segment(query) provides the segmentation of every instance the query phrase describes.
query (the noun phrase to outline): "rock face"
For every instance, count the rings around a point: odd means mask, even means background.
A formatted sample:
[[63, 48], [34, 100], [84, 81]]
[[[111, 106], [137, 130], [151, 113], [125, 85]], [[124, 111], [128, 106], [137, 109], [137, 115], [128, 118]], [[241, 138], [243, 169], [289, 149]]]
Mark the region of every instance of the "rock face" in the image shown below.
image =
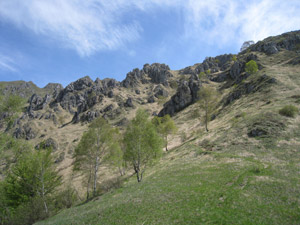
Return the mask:
[[198, 97], [197, 93], [200, 87], [200, 83], [199, 79], [196, 75], [192, 75], [190, 78], [189, 82], [185, 81], [182, 81], [179, 86], [177, 90], [176, 94], [171, 97], [171, 100], [164, 104], [164, 105], [163, 109], [159, 112], [158, 116], [162, 117], [163, 116], [167, 114], [171, 116], [187, 107], [189, 105], [195, 102], [198, 98]]
[[192, 74], [197, 75], [201, 72], [204, 72], [208, 70], [213, 73], [226, 70], [231, 66], [230, 62], [231, 63], [233, 55], [231, 54], [226, 54], [215, 57], [208, 57], [201, 63], [194, 66], [194, 68], [190, 66], [183, 69], [178, 72], [183, 75], [188, 74]]
[[225, 106], [247, 94], [253, 93], [262, 89], [262, 88], [266, 88], [266, 85], [276, 83], [276, 82], [275, 78], [272, 78], [265, 74], [257, 79], [247, 83], [242, 83], [238, 85], [236, 89], [227, 96], [224, 100], [224, 104]]
[[51, 100], [51, 96], [47, 94], [46, 94], [44, 98], [41, 97], [35, 94], [34, 93], [30, 99], [29, 103], [28, 112], [35, 111], [43, 109], [49, 104]]
[[168, 91], [165, 90], [162, 86], [163, 85], [158, 85], [154, 88], [153, 93], [154, 91], [154, 96], [158, 98], [158, 97], [162, 96], [163, 97], [168, 97], [169, 93], [168, 95]]
[[144, 84], [149, 82], [149, 78], [152, 83], [158, 84], [162, 84], [166, 86], [168, 86], [168, 78], [172, 76], [171, 72], [170, 74], [170, 69], [168, 65], [156, 63], [154, 63], [150, 65], [149, 64], [145, 64], [142, 70], [140, 70], [137, 68], [127, 74], [125, 79], [126, 80], [122, 81], [121, 85], [126, 88], [131, 88], [135, 87], [140, 83]]
[[140, 70], [137, 68], [132, 71], [128, 73], [127, 73], [126, 77], [124, 81], [122, 81], [121, 85], [126, 88], [135, 87], [141, 82], [142, 83], [146, 83], [147, 81], [145, 77], [145, 75], [144, 71]]
[[169, 66], [164, 64], [155, 63], [151, 64], [153, 65], [145, 64], [143, 68], [144, 73], [149, 74], [147, 75], [151, 78], [151, 82], [158, 84], [163, 84], [164, 86], [168, 86], [168, 82], [167, 81], [169, 77], [172, 77], [172, 75], [169, 70], [170, 70]]
[[297, 32], [290, 32], [283, 34], [279, 36], [266, 38], [266, 39], [255, 44], [249, 47], [252, 51], [256, 51], [263, 52], [269, 55], [277, 53], [283, 49], [291, 51], [295, 50], [299, 50], [300, 38], [300, 31], [295, 31]]

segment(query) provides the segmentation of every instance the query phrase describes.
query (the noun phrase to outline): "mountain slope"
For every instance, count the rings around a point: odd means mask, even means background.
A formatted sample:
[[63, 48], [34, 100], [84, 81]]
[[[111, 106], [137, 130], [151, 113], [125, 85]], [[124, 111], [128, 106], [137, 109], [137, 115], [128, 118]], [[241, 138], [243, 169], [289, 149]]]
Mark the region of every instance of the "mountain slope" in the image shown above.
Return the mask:
[[[300, 187], [299, 177], [300, 165], [300, 116], [288, 117], [279, 114], [279, 110], [286, 105], [293, 105], [299, 108], [300, 100], [300, 31], [269, 38], [252, 46], [237, 56], [235, 61], [232, 55], [224, 55], [213, 58], [208, 58], [202, 62], [175, 72], [163, 64], [146, 64], [142, 70], [136, 69], [129, 73], [122, 83], [110, 79], [93, 81], [86, 77], [71, 84], [50, 98], [33, 96], [27, 111], [20, 119], [15, 128], [14, 133], [29, 139], [35, 145], [44, 140], [53, 139], [57, 145], [55, 154], [63, 156], [57, 167], [66, 180], [72, 178], [72, 183], [80, 190], [83, 178], [72, 173], [72, 152], [82, 134], [87, 128], [87, 123], [98, 116], [104, 116], [113, 124], [123, 129], [139, 107], [145, 108], [152, 114], [171, 114], [179, 129], [178, 133], [171, 138], [170, 151], [165, 153], [161, 161], [146, 172], [143, 182], [138, 184], [129, 172], [125, 183], [88, 203], [67, 210], [39, 224], [193, 224], [197, 223], [214, 224], [300, 224], [300, 211], [299, 207]], [[206, 133], [201, 119], [204, 112], [199, 106], [196, 93], [203, 86], [213, 86], [220, 92], [218, 106], [209, 125], [210, 132]], [[100, 185], [104, 190], [107, 181], [118, 180], [117, 173], [103, 165]], [[245, 64], [251, 60], [256, 60], [260, 70], [254, 74], [245, 73]], [[35, 133], [34, 137], [24, 131], [24, 126], [30, 126]], [[206, 72], [205, 76], [198, 78], [199, 72]]]

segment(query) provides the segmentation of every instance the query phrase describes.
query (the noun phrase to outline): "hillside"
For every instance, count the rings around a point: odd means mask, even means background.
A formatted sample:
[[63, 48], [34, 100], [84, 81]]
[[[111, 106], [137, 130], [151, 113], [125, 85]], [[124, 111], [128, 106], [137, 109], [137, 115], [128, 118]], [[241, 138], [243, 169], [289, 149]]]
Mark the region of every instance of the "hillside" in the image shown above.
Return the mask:
[[[72, 171], [74, 149], [89, 123], [99, 116], [106, 118], [111, 124], [123, 130], [135, 114], [137, 108], [145, 108], [152, 116], [170, 114], [178, 127], [178, 132], [171, 137], [169, 149], [158, 164], [147, 170], [143, 182], [137, 183], [129, 169], [124, 182], [119, 182], [117, 171], [113, 171], [106, 165], [102, 166], [99, 180], [103, 195], [89, 202], [61, 212], [57, 215], [37, 224], [225, 224], [300, 224], [300, 184], [299, 180], [300, 162], [300, 116], [289, 117], [279, 114], [279, 110], [287, 105], [300, 106], [300, 30], [269, 38], [257, 43], [235, 56], [230, 54], [207, 58], [202, 62], [178, 71], [171, 70], [166, 64], [145, 64], [142, 69], [135, 69], [127, 74], [126, 79], [121, 82], [111, 79], [93, 81], [88, 77], [81, 78], [62, 89], [54, 90], [50, 87], [48, 92], [33, 92], [25, 111], [15, 123], [11, 134], [18, 138], [24, 138], [36, 146], [44, 141], [53, 148], [57, 166], [66, 183], [70, 181], [79, 193], [83, 193], [82, 177]], [[218, 103], [209, 127], [209, 132], [205, 132], [204, 125], [202, 120], [204, 113], [198, 102], [198, 91], [205, 86], [215, 87], [219, 93]], [[245, 71], [246, 63], [252, 60], [256, 61], [259, 69], [257, 73], [251, 74]], [[197, 77], [202, 72], [203, 76]]]

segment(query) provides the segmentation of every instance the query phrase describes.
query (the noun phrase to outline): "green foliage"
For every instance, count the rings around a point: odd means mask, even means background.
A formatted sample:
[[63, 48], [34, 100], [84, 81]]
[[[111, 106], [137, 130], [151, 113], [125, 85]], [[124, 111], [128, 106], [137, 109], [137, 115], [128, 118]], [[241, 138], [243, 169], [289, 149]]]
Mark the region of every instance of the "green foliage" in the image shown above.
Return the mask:
[[8, 171], [14, 163], [16, 163], [22, 155], [27, 153], [31, 150], [31, 146], [27, 142], [23, 140], [19, 140], [14, 138], [8, 134], [4, 133], [0, 133], [0, 165], [2, 165], [2, 172], [4, 171]]
[[279, 110], [279, 113], [284, 116], [289, 117], [294, 117], [298, 114], [299, 110], [298, 108], [292, 105], [287, 105], [285, 106]]
[[136, 173], [138, 182], [142, 181], [143, 175], [145, 171], [147, 166], [151, 165], [154, 161], [160, 157], [162, 152], [162, 140], [158, 134], [155, 127], [149, 119], [149, 115], [143, 110], [139, 109], [137, 112], [135, 117], [128, 126], [124, 135], [124, 142], [125, 146], [124, 159], [130, 163]]
[[75, 157], [74, 170], [80, 171], [86, 175], [87, 181], [87, 199], [89, 199], [90, 185], [93, 182], [93, 197], [97, 196], [96, 195], [98, 178], [98, 173], [99, 165], [105, 161], [110, 158], [115, 158], [109, 153], [113, 150], [119, 152], [118, 148], [120, 148], [118, 141], [119, 137], [118, 136], [119, 133], [117, 129], [112, 128], [104, 118], [98, 118], [92, 122], [90, 126], [88, 131], [84, 133], [78, 145], [75, 150]]
[[18, 113], [22, 112], [23, 106], [26, 100], [18, 96], [10, 95], [8, 97], [4, 97], [0, 98], [0, 114], [5, 113], [4, 122], [7, 126], [7, 129], [9, 129], [12, 125]]
[[238, 56], [234, 55], [233, 54], [232, 61], [236, 62], [237, 61], [237, 57]]
[[215, 63], [219, 64], [220, 62], [218, 58], [217, 60], [216, 58]]
[[152, 119], [152, 123], [156, 126], [158, 133], [162, 135], [165, 140], [165, 143], [166, 151], [168, 151], [168, 147], [167, 149], [168, 143], [168, 135], [175, 134], [177, 131], [178, 130], [174, 122], [170, 116], [168, 114], [163, 117], [157, 117], [157, 116]]
[[205, 113], [205, 118], [204, 120], [205, 124], [205, 128], [207, 132], [208, 130], [208, 126], [207, 128], [208, 123], [210, 120], [212, 113], [215, 108], [217, 101], [217, 100], [218, 95], [215, 89], [210, 87], [203, 87], [199, 90], [198, 94], [200, 106], [201, 107], [204, 109]]
[[200, 72], [198, 76], [200, 78], [198, 79], [203, 79], [205, 76], [205, 72]]
[[251, 60], [247, 63], [246, 64], [245, 71], [251, 74], [253, 74], [257, 72], [258, 71], [258, 67], [257, 63], [253, 60]]
[[204, 72], [208, 75], [212, 74], [211, 73], [211, 70], [209, 69]]
[[73, 206], [79, 201], [78, 195], [75, 189], [69, 184], [69, 185], [65, 187], [62, 191], [58, 192], [55, 196], [55, 200], [54, 202], [56, 212], [58, 210], [59, 210], [72, 207]]
[[2, 193], [4, 197], [4, 202], [2, 208], [0, 210], [2, 213], [2, 217], [6, 217], [8, 221], [11, 220], [18, 224], [30, 224], [35, 221], [44, 218], [49, 215], [49, 205], [50, 199], [56, 189], [60, 184], [60, 177], [55, 170], [52, 157], [51, 156], [51, 149], [46, 150], [34, 150], [23, 154], [8, 174], [3, 183], [2, 184]]

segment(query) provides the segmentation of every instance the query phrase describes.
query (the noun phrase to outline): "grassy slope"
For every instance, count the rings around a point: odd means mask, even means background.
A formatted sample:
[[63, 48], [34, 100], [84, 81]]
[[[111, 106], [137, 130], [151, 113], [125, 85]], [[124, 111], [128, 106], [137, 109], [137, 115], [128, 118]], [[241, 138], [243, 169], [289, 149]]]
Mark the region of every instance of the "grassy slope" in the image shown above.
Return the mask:
[[[260, 62], [265, 68], [256, 75], [266, 74], [277, 79], [277, 84], [236, 100], [221, 113], [218, 118], [210, 123], [211, 130], [208, 134], [203, 132], [203, 128], [198, 120], [193, 118], [194, 113], [198, 108], [196, 103], [175, 116], [175, 120], [180, 128], [180, 132], [185, 131], [188, 139], [184, 144], [169, 151], [158, 164], [148, 170], [143, 182], [138, 184], [135, 177], [131, 177], [122, 187], [103, 195], [91, 202], [66, 210], [51, 218], [37, 224], [197, 224], [201, 223], [208, 224], [300, 224], [300, 128], [300, 115], [293, 119], [278, 115], [278, 109], [287, 104], [293, 104], [299, 108], [299, 95], [295, 97], [300, 91], [299, 66], [286, 65], [286, 58], [294, 57], [288, 51], [269, 57], [259, 55]], [[249, 138], [246, 133], [259, 122], [261, 127], [270, 131], [272, 135], [261, 138]], [[284, 128], [277, 125], [282, 123], [286, 124]]]

